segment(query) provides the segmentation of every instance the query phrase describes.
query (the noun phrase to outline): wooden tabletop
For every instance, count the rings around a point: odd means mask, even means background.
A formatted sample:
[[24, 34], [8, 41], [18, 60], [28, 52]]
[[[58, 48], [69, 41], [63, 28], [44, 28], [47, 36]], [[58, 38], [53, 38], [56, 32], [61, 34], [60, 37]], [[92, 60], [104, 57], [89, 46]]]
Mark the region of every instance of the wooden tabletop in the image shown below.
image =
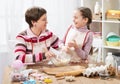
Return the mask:
[[[89, 78], [81, 76], [75, 77], [75, 81], [71, 82], [68, 82], [64, 79], [62, 79], [58, 80], [55, 76], [51, 75], [49, 75], [50, 77], [53, 81], [54, 82], [48, 84], [120, 84], [120, 79], [116, 78], [111, 78], [107, 80], [100, 79], [99, 77], [95, 78]], [[10, 80], [10, 76], [11, 68], [10, 67], [6, 67], [4, 71], [4, 75], [3, 79], [2, 84], [21, 84], [18, 82], [11, 82]], [[47, 83], [43, 83], [41, 84], [45, 84]], [[39, 84], [41, 83], [36, 83]]]

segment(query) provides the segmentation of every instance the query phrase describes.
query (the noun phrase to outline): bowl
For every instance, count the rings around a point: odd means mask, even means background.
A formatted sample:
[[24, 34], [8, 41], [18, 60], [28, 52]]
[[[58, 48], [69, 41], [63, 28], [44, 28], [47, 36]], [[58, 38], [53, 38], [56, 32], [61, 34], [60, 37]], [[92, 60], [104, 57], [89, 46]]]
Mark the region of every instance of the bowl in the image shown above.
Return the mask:
[[69, 64], [71, 58], [70, 57], [67, 53], [62, 53], [57, 56], [52, 58], [51, 61], [55, 66], [64, 66]]
[[64, 60], [53, 58], [52, 57], [51, 62], [56, 66], [64, 66], [69, 64], [69, 59], [64, 59]]
[[55, 65], [56, 66], [63, 66], [68, 65], [71, 59], [71, 56], [64, 51], [60, 50], [56, 50], [52, 48], [50, 48], [50, 51], [54, 53], [56, 56], [50, 59], [51, 63]]

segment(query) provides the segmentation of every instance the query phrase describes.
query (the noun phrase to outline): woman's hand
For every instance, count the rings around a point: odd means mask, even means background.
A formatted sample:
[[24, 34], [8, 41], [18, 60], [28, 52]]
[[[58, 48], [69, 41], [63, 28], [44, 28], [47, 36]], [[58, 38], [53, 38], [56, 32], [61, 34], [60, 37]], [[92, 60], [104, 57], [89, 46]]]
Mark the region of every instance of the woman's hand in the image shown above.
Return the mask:
[[45, 56], [47, 60], [49, 60], [53, 57], [55, 57], [55, 54], [47, 49], [48, 48], [43, 48], [43, 49], [45, 52]]
[[52, 57], [55, 57], [55, 54], [53, 52], [49, 51], [45, 52], [45, 55], [46, 59], [50, 60]]

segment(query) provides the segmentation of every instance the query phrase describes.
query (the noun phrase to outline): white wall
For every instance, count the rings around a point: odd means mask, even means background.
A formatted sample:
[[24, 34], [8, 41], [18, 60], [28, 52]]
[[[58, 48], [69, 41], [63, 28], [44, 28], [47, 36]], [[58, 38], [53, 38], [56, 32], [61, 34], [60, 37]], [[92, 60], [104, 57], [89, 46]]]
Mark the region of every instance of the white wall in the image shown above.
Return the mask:
[[[57, 35], [62, 39], [65, 33], [65, 31], [70, 25], [71, 24], [72, 24], [73, 11], [76, 7], [77, 1], [73, 0], [69, 1], [70, 0], [61, 0], [57, 1], [59, 0], [53, 0], [56, 2], [54, 3], [51, 2], [51, 5], [53, 5], [51, 8], [47, 8], [48, 12], [48, 28], [52, 30], [52, 31], [56, 33], [56, 35]], [[55, 4], [57, 5], [54, 5]]]

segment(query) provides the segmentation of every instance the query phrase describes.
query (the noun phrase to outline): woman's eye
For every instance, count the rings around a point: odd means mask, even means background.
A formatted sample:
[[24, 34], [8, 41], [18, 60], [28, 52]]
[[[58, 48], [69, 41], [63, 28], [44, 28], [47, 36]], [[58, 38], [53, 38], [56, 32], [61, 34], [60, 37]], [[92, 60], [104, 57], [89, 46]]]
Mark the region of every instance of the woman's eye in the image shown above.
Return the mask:
[[42, 21], [47, 21], [47, 18], [43, 18], [45, 19], [42, 19]]

